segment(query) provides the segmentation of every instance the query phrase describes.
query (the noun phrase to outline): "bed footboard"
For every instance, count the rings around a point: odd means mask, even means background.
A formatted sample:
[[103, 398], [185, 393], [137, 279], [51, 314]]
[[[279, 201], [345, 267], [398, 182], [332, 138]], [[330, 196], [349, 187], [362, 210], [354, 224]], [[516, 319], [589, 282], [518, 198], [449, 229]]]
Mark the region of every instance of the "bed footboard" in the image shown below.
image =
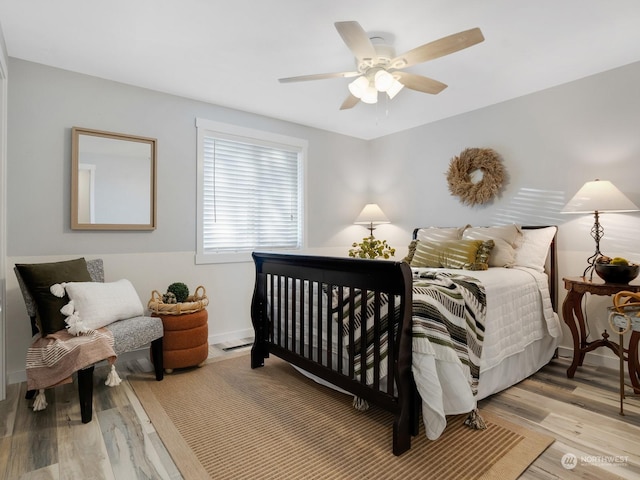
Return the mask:
[[251, 309], [255, 338], [251, 354], [251, 368], [263, 366], [266, 358], [273, 354], [371, 403], [394, 413], [393, 440], [393, 453], [399, 455], [410, 448], [412, 434], [417, 434], [418, 408], [411, 369], [412, 353], [411, 336], [412, 274], [407, 263], [346, 258], [260, 253], [253, 253], [256, 270], [256, 280]]

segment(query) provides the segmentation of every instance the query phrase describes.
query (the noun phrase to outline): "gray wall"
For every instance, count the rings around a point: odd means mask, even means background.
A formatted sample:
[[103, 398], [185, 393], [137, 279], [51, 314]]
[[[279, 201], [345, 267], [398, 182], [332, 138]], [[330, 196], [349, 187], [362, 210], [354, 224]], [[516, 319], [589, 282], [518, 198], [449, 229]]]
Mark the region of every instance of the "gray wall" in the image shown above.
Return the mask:
[[[362, 175], [367, 145], [364, 141], [255, 115], [70, 72], [16, 59], [10, 59], [9, 97], [8, 162], [7, 335], [9, 380], [22, 377], [24, 357], [30, 338], [28, 321], [12, 269], [15, 262], [41, 262], [81, 256], [104, 257], [107, 280], [130, 278], [144, 303], [150, 298], [152, 290], [163, 292], [173, 281], [184, 281], [193, 290], [201, 284], [209, 296], [209, 334], [213, 341], [250, 334], [249, 302], [254, 277], [252, 264], [195, 265], [196, 231], [196, 117], [236, 124], [308, 140], [306, 213], [309, 218], [306, 241], [310, 248], [345, 246], [351, 240], [344, 225], [350, 225], [366, 201], [366, 182]], [[70, 192], [71, 130], [73, 126], [158, 138], [157, 212], [158, 228], [151, 232], [109, 232], [71, 231], [70, 226]]]
[[[378, 228], [393, 244], [402, 245], [415, 225], [487, 225], [513, 222], [525, 224], [554, 224], [559, 226], [559, 301], [564, 300], [563, 277], [581, 275], [586, 266], [586, 259], [596, 250], [590, 231], [594, 220], [592, 215], [572, 215], [558, 213], [585, 182], [598, 178], [610, 181], [640, 207], [640, 62], [496, 105], [372, 141], [369, 146], [375, 164], [371, 180], [375, 197], [394, 224]], [[478, 207], [465, 206], [448, 193], [446, 175], [450, 160], [467, 147], [493, 148], [502, 155], [509, 178], [503, 192], [494, 202]], [[600, 251], [611, 256], [624, 256], [640, 264], [640, 212], [621, 214], [602, 214], [600, 220], [605, 232]], [[612, 304], [609, 297], [587, 296], [585, 303], [592, 339], [597, 339], [605, 328], [609, 330], [606, 307]], [[609, 349], [600, 349], [590, 354], [589, 361], [617, 367]], [[571, 347], [571, 334], [565, 326], [563, 344]]]
[[[378, 139], [369, 144], [377, 165], [372, 180], [372, 187], [384, 209], [396, 225], [406, 230], [423, 223], [448, 225], [469, 222], [477, 225], [512, 222], [562, 225], [563, 250], [593, 250], [593, 242], [587, 231], [570, 229], [579, 217], [557, 213], [585, 182], [599, 178], [611, 181], [636, 204], [640, 206], [640, 187], [638, 183], [640, 168], [640, 62], [520, 98]], [[446, 175], [450, 160], [467, 147], [491, 147], [502, 155], [508, 178], [505, 189], [495, 201], [483, 206], [467, 207], [448, 194]], [[604, 248], [640, 258], [640, 249], [635, 239], [640, 219], [637, 213], [621, 215], [603, 215], [601, 220], [605, 229]], [[585, 225], [591, 225], [594, 218], [586, 216]]]
[[[9, 129], [8, 256], [27, 255], [194, 251], [196, 223], [195, 209], [196, 193], [196, 116], [309, 140], [308, 176], [310, 180], [307, 201], [310, 217], [309, 245], [314, 246], [330, 244], [332, 234], [357, 214], [363, 185], [353, 178], [364, 158], [365, 142], [355, 139], [250, 114], [48, 67], [11, 58], [9, 86]], [[158, 138], [158, 228], [155, 232], [131, 233], [79, 232], [70, 230], [70, 184], [71, 130], [73, 126]], [[42, 237], [42, 232], [47, 232], [46, 242]]]
[[[589, 231], [594, 220], [589, 216], [557, 214], [567, 200], [587, 181], [599, 178], [610, 180], [636, 204], [640, 204], [638, 181], [640, 149], [640, 63], [628, 66], [480, 110], [368, 142], [224, 108], [12, 59], [10, 63], [8, 161], [8, 270], [18, 261], [45, 261], [82, 255], [105, 257], [108, 280], [129, 277], [145, 302], [153, 289], [161, 290], [174, 281], [205, 286], [210, 297], [209, 320], [210, 335], [215, 341], [250, 333], [248, 311], [254, 273], [250, 264], [193, 265], [195, 245], [196, 116], [303, 138], [309, 141], [307, 213], [309, 247], [318, 252], [343, 253], [367, 232], [351, 223], [365, 202], [378, 202], [393, 223], [379, 227], [376, 235], [389, 240], [403, 256], [413, 226], [508, 223], [559, 224], [560, 277], [580, 275], [594, 246]], [[76, 232], [69, 230], [70, 131], [72, 125], [158, 138], [158, 229], [153, 232]], [[490, 147], [502, 154], [509, 179], [500, 197], [486, 206], [467, 208], [447, 192], [446, 173], [450, 159], [468, 147]], [[9, 381], [21, 378], [29, 333], [26, 316], [12, 272], [8, 272], [7, 336]], [[640, 214], [602, 215], [606, 235], [601, 246], [604, 253], [624, 256], [640, 262]], [[594, 298], [587, 303], [596, 336], [605, 323], [604, 310], [610, 299]], [[563, 344], [571, 345], [567, 335]]]

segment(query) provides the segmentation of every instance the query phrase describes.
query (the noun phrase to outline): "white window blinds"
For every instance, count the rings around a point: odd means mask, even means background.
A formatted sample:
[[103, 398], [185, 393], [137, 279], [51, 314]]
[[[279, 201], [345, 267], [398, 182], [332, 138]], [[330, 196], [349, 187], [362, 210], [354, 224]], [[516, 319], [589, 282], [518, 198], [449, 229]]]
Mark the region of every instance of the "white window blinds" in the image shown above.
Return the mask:
[[295, 146], [282, 145], [205, 130], [200, 132], [202, 155], [202, 253], [226, 253], [248, 251], [259, 249], [296, 249], [302, 246], [302, 207], [301, 194], [302, 172], [301, 149]]

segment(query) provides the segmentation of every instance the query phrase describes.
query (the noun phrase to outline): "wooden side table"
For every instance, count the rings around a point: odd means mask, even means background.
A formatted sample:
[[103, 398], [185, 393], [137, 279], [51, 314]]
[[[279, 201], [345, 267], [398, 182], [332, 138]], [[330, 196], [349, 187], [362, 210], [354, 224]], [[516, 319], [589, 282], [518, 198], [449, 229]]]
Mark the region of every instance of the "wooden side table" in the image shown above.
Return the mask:
[[627, 360], [629, 375], [635, 393], [640, 393], [640, 365], [638, 359], [638, 344], [640, 340], [640, 332], [634, 331], [631, 336], [628, 349], [622, 348], [619, 344], [609, 340], [609, 335], [605, 329], [600, 339], [589, 341], [584, 317], [582, 309], [582, 298], [586, 293], [602, 296], [610, 296], [622, 291], [640, 292], [640, 284], [635, 281], [629, 284], [616, 284], [606, 283], [599, 279], [590, 280], [583, 277], [568, 277], [563, 279], [567, 295], [563, 303], [562, 309], [563, 319], [571, 331], [573, 342], [573, 360], [571, 365], [567, 370], [567, 378], [573, 378], [578, 366], [582, 365], [586, 353], [601, 347], [609, 347], [618, 357], [622, 354], [623, 360]]

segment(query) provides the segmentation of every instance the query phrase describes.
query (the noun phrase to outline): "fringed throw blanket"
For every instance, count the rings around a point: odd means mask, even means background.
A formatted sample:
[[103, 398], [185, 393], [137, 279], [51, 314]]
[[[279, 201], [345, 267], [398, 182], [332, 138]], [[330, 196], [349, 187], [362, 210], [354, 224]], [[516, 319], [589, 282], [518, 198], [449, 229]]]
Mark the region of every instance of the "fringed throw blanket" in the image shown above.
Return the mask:
[[427, 438], [432, 439], [438, 438], [446, 426], [446, 415], [471, 412], [465, 423], [473, 429], [485, 429], [485, 424], [478, 412], [475, 397], [477, 389], [485, 327], [486, 299], [484, 288], [477, 279], [463, 275], [429, 271], [421, 273], [414, 281], [413, 292], [413, 335], [412, 368], [417, 387], [423, 402], [422, 412]]
[[[76, 336], [70, 334], [64, 330], [48, 335], [44, 338], [37, 337], [27, 351], [26, 372], [28, 390], [38, 390], [70, 382], [72, 373], [103, 360], [109, 360], [112, 365], [116, 357], [113, 347], [114, 342], [111, 332], [105, 328], [91, 330], [84, 334]], [[91, 348], [86, 348], [89, 344]]]
[[[446, 415], [471, 412], [467, 424], [473, 428], [484, 429], [484, 424], [476, 409], [476, 397], [485, 327], [486, 299], [484, 288], [477, 279], [465, 275], [424, 271], [413, 282], [413, 372], [419, 392], [423, 400], [423, 416], [428, 437], [435, 440], [446, 427]], [[368, 295], [366, 299], [367, 305], [366, 346], [366, 369], [367, 384], [372, 382], [374, 366], [374, 350], [372, 345], [374, 318], [374, 295]], [[358, 312], [355, 317], [354, 342], [356, 375], [360, 374], [361, 317]], [[382, 294], [378, 300], [382, 312], [380, 319], [380, 331], [385, 332], [387, 328], [388, 310], [388, 298]], [[387, 337], [383, 335], [378, 366], [381, 375], [386, 375]], [[349, 318], [343, 318], [343, 335], [348, 339], [349, 331]], [[356, 291], [354, 304], [362, 303], [361, 292]]]
[[[470, 383], [474, 395], [476, 395], [480, 369], [480, 360], [485, 331], [486, 299], [484, 289], [477, 279], [463, 275], [431, 272], [423, 272], [413, 283], [413, 352], [432, 354], [435, 349], [436, 358], [443, 360], [451, 360], [454, 354], [469, 371]], [[429, 345], [423, 341], [427, 338]]]

